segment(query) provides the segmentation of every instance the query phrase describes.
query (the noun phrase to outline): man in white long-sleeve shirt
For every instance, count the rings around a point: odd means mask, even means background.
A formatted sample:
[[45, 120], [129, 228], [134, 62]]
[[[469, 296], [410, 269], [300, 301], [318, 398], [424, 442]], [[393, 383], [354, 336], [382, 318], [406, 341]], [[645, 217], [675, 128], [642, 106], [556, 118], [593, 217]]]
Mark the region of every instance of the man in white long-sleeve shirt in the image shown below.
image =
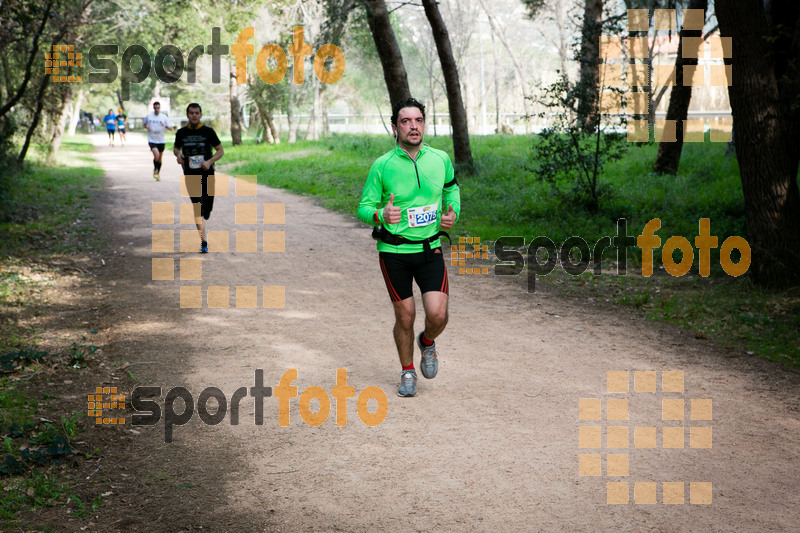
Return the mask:
[[164, 133], [165, 129], [172, 131], [173, 127], [167, 115], [160, 113], [160, 102], [153, 102], [153, 112], [148, 114], [145, 118], [144, 125], [148, 132], [148, 143], [153, 156], [154, 170], [153, 177], [156, 181], [160, 181], [160, 171], [162, 163], [162, 157], [165, 147], [165, 138]]

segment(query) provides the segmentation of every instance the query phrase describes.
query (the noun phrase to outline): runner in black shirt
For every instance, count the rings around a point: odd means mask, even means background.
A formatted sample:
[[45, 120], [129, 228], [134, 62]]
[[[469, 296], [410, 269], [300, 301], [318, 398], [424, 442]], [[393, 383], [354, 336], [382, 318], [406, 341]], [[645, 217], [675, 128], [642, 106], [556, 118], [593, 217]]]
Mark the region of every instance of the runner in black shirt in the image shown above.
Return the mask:
[[[201, 237], [201, 253], [208, 253], [206, 220], [208, 220], [213, 207], [214, 193], [214, 163], [224, 155], [224, 151], [217, 135], [213, 129], [200, 123], [202, 115], [200, 104], [192, 103], [187, 106], [187, 116], [189, 124], [177, 131], [173, 151], [177, 158], [178, 163], [182, 165], [184, 176], [201, 175], [201, 197], [191, 196], [194, 207], [195, 222]], [[192, 191], [191, 185], [187, 182], [187, 190]], [[215, 150], [212, 156], [212, 148]]]

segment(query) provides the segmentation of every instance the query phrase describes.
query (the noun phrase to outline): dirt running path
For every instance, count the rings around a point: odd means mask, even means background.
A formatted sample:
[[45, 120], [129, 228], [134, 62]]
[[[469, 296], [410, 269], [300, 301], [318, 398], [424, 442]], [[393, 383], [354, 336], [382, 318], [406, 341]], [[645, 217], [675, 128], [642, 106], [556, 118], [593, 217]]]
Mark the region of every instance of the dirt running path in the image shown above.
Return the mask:
[[[204, 387], [217, 386], [230, 398], [238, 387], [253, 387], [255, 369], [263, 369], [265, 385], [275, 387], [284, 372], [295, 367], [299, 392], [315, 384], [331, 394], [338, 368], [346, 368], [348, 381], [358, 392], [373, 384], [388, 395], [388, 417], [378, 427], [367, 427], [356, 415], [356, 399], [348, 400], [348, 426], [337, 427], [334, 402], [327, 422], [314, 428], [301, 421], [297, 398], [291, 399], [290, 426], [278, 426], [278, 398], [264, 399], [264, 425], [253, 424], [253, 398], [242, 399], [239, 426], [230, 426], [230, 413], [219, 426], [201, 425], [196, 412], [190, 424], [174, 428], [174, 443], [164, 443], [164, 421], [153, 427], [115, 429], [143, 452], [120, 459], [129, 473], [118, 480], [115, 508], [124, 510], [101, 529], [248, 531], [276, 530], [417, 531], [790, 531], [800, 522], [799, 375], [720, 350], [679, 330], [616, 312], [587, 308], [487, 276], [451, 276], [451, 322], [439, 340], [441, 370], [435, 381], [420, 379], [418, 397], [404, 400], [395, 395], [399, 367], [391, 335], [392, 313], [368, 229], [353, 218], [323, 210], [310, 199], [259, 186], [258, 197], [239, 200], [285, 203], [286, 253], [213, 253], [203, 257], [203, 281], [184, 285], [285, 285], [286, 303], [283, 309], [179, 309], [179, 281], [151, 281], [152, 257], [196, 258], [196, 253], [151, 253], [151, 230], [170, 228], [151, 224], [151, 202], [178, 202], [179, 169], [172, 154], [164, 154], [163, 182], [154, 183], [144, 137], [133, 133], [126, 148], [109, 149], [98, 133], [96, 157], [107, 173], [106, 221], [116, 254], [110, 257], [102, 279], [115, 301], [106, 308], [112, 327], [110, 354], [119, 361], [153, 363], [132, 367], [141, 385], [184, 386], [197, 398]], [[629, 427], [628, 449], [579, 449], [579, 427], [585, 425]], [[218, 197], [210, 223], [213, 230], [234, 230], [234, 199]], [[579, 421], [579, 398], [602, 398], [603, 421]], [[606, 371], [629, 371], [629, 394], [606, 394]], [[634, 426], [658, 427], [657, 449], [634, 449]], [[602, 454], [602, 477], [578, 476], [580, 454]], [[628, 505], [606, 504], [606, 481], [629, 482]], [[662, 399], [685, 399], [685, 420], [661, 422]], [[712, 449], [690, 448], [690, 426], [713, 426]], [[690, 504], [689, 482], [712, 482], [712, 505]], [[692, 398], [713, 400], [713, 421], [689, 421]], [[629, 454], [629, 476], [607, 477], [607, 454]], [[685, 482], [685, 504], [663, 505], [663, 482]], [[634, 484], [657, 481], [656, 505], [634, 504]], [[658, 392], [634, 392], [633, 371], [656, 371]], [[662, 371], [684, 371], [684, 393], [661, 392]], [[629, 420], [605, 421], [609, 398], [628, 398]], [[682, 427], [684, 448], [662, 449], [662, 426]]]

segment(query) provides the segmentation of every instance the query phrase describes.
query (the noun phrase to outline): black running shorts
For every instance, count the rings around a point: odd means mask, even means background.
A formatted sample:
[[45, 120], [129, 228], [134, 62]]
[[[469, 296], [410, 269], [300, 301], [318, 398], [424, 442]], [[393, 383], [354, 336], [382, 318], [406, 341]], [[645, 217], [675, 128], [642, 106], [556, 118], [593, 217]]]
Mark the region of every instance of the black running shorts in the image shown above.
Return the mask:
[[449, 286], [446, 268], [441, 248], [435, 248], [434, 253], [434, 260], [426, 263], [424, 252], [406, 254], [383, 252], [379, 252], [379, 261], [388, 292], [392, 301], [400, 301], [412, 296], [412, 280], [415, 281], [423, 294], [430, 291], [449, 293]]
[[[201, 197], [191, 197], [191, 203], [200, 204], [201, 210], [201, 216], [207, 221], [213, 208], [214, 196], [208, 194], [208, 175], [202, 175], [201, 180]], [[213, 175], [213, 173], [209, 175]]]
[[157, 148], [160, 153], [163, 153], [165, 149], [165, 143], [148, 143], [150, 148], [153, 149], [153, 148]]

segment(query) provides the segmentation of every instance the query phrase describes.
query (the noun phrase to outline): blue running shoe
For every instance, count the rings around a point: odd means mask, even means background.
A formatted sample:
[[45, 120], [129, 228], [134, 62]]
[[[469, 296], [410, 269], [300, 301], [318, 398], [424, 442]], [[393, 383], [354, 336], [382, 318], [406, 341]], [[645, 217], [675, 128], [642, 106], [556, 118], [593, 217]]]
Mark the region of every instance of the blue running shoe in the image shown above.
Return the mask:
[[417, 388], [416, 384], [417, 378], [416, 372], [413, 370], [404, 370], [401, 374], [400, 386], [399, 386], [397, 394], [401, 397], [414, 397], [417, 393]]
[[208, 246], [206, 242], [202, 242], [204, 243], [201, 243], [200, 253], [208, 253]]
[[434, 378], [438, 372], [438, 354], [435, 346], [435, 342], [429, 346], [425, 346], [422, 342], [423, 331], [417, 336], [417, 343], [422, 353], [422, 357], [420, 367], [423, 376], [428, 379]]

